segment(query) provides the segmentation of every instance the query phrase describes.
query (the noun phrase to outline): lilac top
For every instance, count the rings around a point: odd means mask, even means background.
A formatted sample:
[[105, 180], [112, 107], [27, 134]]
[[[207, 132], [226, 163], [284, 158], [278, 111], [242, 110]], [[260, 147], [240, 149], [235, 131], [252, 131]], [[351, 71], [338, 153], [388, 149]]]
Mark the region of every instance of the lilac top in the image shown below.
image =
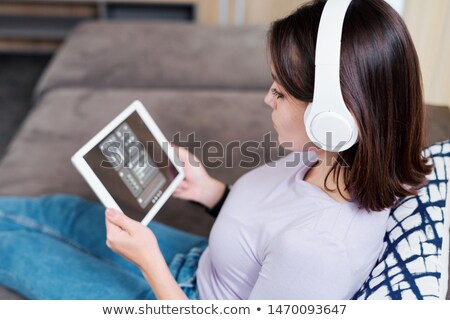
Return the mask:
[[[201, 299], [350, 299], [358, 290], [367, 278], [382, 250], [389, 209], [378, 212], [370, 212], [358, 208], [354, 202], [341, 203], [332, 198], [320, 188], [303, 180], [305, 174], [317, 158], [313, 152], [293, 152], [281, 159], [254, 169], [240, 177], [233, 186], [213, 226], [209, 236], [209, 245], [200, 257], [197, 273], [197, 285]], [[310, 165], [304, 164], [308, 157]]]

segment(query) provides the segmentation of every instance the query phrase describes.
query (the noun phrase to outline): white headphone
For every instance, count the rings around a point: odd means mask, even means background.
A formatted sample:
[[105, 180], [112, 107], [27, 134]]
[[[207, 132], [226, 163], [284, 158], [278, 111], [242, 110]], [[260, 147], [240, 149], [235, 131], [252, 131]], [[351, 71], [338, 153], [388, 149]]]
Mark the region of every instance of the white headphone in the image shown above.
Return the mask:
[[355, 120], [346, 106], [342, 96], [340, 81], [340, 55], [342, 31], [345, 15], [352, 0], [328, 0], [323, 10], [320, 21], [316, 45], [315, 68], [315, 78], [313, 102], [309, 104], [305, 112], [304, 121], [306, 129], [307, 135], [316, 146], [324, 150], [336, 152], [347, 150], [357, 142], [358, 138], [358, 128]]

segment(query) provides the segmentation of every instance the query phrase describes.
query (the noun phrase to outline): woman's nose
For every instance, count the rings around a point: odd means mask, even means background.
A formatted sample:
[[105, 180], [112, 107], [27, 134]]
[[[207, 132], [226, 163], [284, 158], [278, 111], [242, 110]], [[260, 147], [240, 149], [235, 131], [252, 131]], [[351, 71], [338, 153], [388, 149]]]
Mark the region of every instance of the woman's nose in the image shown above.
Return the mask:
[[276, 102], [270, 90], [269, 90], [264, 99], [265, 104], [266, 104], [273, 109], [277, 108], [276, 107]]

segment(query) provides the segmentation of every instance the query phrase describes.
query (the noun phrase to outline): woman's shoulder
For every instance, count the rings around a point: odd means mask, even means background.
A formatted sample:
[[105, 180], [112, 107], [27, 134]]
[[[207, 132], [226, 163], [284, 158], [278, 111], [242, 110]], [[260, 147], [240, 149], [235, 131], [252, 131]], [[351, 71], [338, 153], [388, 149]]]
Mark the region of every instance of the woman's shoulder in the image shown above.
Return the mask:
[[300, 253], [299, 247], [310, 246], [319, 250], [331, 249], [334, 252], [339, 252], [338, 248], [347, 254], [353, 255], [357, 251], [369, 250], [378, 248], [384, 237], [386, 230], [387, 221], [389, 214], [389, 209], [379, 212], [369, 212], [362, 210], [355, 204], [343, 204], [339, 206], [326, 206], [319, 209], [315, 213], [307, 223], [300, 219], [298, 223], [294, 220], [288, 225], [273, 237], [270, 245], [287, 250], [298, 250]]

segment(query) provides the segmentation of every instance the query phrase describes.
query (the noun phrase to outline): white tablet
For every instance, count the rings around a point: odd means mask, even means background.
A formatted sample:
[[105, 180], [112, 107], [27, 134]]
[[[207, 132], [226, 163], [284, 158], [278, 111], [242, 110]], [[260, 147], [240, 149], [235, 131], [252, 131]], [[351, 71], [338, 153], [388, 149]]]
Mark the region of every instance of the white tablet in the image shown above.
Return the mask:
[[93, 190], [105, 207], [115, 208], [123, 212], [131, 218], [147, 225], [170, 196], [184, 177], [183, 170], [178, 159], [175, 159], [174, 150], [146, 109], [140, 101], [135, 101], [122, 112], [71, 157], [72, 162]]

